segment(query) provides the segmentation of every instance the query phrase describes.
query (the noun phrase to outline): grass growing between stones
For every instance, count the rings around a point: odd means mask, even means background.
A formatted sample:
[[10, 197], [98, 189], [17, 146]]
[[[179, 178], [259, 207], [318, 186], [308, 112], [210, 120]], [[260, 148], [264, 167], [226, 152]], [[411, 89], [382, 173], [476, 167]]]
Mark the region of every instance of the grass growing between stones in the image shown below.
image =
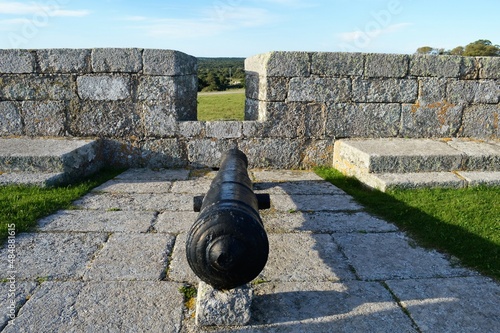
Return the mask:
[[8, 186], [0, 186], [0, 245], [4, 243], [8, 236], [9, 225], [15, 225], [15, 230], [16, 234], [23, 232], [29, 231], [35, 226], [38, 219], [49, 215], [60, 209], [67, 209], [71, 207], [71, 203], [87, 193], [93, 188], [113, 178], [124, 170], [105, 170], [85, 180], [73, 185], [62, 187], [42, 188], [34, 186], [20, 186], [16, 185]]
[[438, 189], [396, 190], [385, 193], [368, 189], [355, 179], [343, 175], [335, 169], [329, 168], [316, 168], [316, 173], [352, 196], [370, 212], [392, 222], [403, 230], [407, 232], [423, 246], [433, 248], [449, 254], [458, 258], [462, 264], [500, 280], [500, 187], [478, 187], [463, 189]]
[[237, 93], [230, 93], [222, 94], [218, 93], [206, 94], [202, 94], [198, 96], [198, 121], [231, 120], [237, 120], [239, 121], [244, 120], [245, 94], [244, 92], [239, 92]]

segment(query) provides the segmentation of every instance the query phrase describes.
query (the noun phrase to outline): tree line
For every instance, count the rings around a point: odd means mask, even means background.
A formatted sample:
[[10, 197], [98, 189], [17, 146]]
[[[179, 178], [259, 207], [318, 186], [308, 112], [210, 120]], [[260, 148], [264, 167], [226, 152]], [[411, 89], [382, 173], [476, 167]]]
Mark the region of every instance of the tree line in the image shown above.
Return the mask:
[[198, 58], [198, 91], [223, 91], [234, 88], [245, 88], [245, 77], [244, 62], [245, 58]]
[[416, 53], [419, 54], [444, 55], [476, 56], [500, 56], [500, 45], [493, 45], [491, 41], [483, 39], [482, 40], [478, 40], [469, 44], [464, 47], [459, 45], [451, 50], [446, 50], [443, 48], [438, 48], [427, 46], [421, 47], [417, 49]]

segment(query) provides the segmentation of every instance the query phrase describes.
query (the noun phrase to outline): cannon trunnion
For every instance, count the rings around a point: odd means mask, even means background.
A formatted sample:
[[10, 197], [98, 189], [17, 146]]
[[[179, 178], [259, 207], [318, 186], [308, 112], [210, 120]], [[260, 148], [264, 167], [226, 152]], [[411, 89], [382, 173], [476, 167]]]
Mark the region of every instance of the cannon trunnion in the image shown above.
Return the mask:
[[191, 268], [200, 279], [218, 289], [232, 289], [245, 284], [257, 277], [264, 267], [268, 259], [269, 247], [268, 239], [259, 214], [259, 201], [252, 188], [252, 183], [247, 173], [248, 163], [246, 155], [238, 149], [232, 149], [224, 154], [219, 170], [202, 202], [199, 216], [189, 231], [186, 244], [186, 253], [188, 262]]

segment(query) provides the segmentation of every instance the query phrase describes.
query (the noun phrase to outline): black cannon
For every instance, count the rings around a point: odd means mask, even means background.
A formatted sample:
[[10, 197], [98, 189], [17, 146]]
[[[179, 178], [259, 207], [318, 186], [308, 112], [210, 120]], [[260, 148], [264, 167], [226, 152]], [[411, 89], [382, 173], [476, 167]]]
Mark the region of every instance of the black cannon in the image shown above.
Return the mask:
[[[252, 190], [252, 183], [247, 173], [248, 163], [246, 155], [238, 149], [232, 149], [224, 154], [220, 168], [201, 204], [200, 214], [188, 233], [186, 245], [186, 253], [188, 262], [191, 268], [200, 279], [218, 289], [231, 289], [245, 284], [257, 277], [264, 267], [268, 259], [269, 247], [268, 239], [259, 214], [259, 200]], [[266, 208], [269, 204], [269, 196], [263, 195], [261, 199], [260, 208]]]

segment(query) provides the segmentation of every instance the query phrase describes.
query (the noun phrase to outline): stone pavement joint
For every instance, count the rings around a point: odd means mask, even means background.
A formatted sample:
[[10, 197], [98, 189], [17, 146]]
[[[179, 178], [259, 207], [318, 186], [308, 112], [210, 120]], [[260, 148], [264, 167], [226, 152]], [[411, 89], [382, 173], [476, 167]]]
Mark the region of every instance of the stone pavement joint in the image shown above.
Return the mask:
[[[134, 169], [125, 172], [74, 203], [77, 210], [63, 210], [40, 220], [35, 232], [16, 235], [15, 293], [11, 296], [7, 261], [8, 251], [6, 244], [0, 248], [0, 332], [179, 332], [184, 333], [207, 332], [391, 332], [497, 332], [500, 325], [500, 285], [495, 281], [463, 267], [445, 255], [422, 248], [391, 224], [369, 214], [347, 194], [310, 172], [283, 170], [249, 170], [257, 192], [270, 192], [273, 207], [261, 213], [270, 241], [270, 257], [265, 269], [250, 286], [253, 293], [250, 319], [246, 326], [201, 327], [196, 324], [192, 302], [186, 302], [180, 288], [187, 285], [198, 286], [199, 280], [189, 268], [185, 255], [185, 235], [198, 215], [192, 211], [192, 197], [206, 192], [213, 174], [178, 170], [158, 170]], [[7, 308], [12, 300], [16, 306], [15, 324], [10, 326]]]

